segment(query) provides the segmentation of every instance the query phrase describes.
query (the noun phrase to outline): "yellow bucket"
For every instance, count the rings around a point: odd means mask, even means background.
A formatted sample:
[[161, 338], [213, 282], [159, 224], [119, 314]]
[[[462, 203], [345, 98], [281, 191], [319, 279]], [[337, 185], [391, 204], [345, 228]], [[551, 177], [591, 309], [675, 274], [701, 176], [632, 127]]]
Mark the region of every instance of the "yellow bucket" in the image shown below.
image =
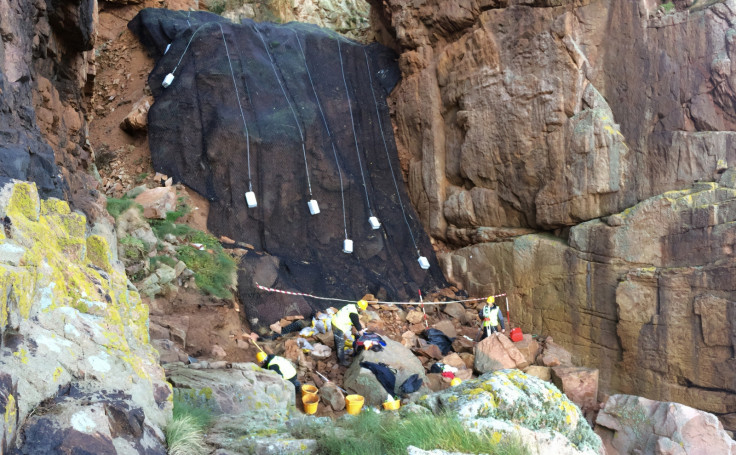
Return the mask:
[[317, 410], [319, 401], [319, 397], [315, 394], [309, 394], [303, 395], [302, 399], [304, 407], [304, 412], [307, 414], [315, 414]]
[[393, 400], [391, 401], [385, 401], [383, 404], [383, 408], [386, 410], [398, 410], [400, 407], [401, 401], [399, 400]]
[[301, 391], [302, 397], [303, 397], [308, 394], [315, 394], [315, 396], [318, 392], [318, 388], [316, 386], [309, 384], [305, 384], [301, 386]]
[[351, 395], [348, 395], [345, 397], [347, 412], [352, 415], [357, 415], [359, 414], [364, 403], [364, 397], [360, 395], [355, 394]]

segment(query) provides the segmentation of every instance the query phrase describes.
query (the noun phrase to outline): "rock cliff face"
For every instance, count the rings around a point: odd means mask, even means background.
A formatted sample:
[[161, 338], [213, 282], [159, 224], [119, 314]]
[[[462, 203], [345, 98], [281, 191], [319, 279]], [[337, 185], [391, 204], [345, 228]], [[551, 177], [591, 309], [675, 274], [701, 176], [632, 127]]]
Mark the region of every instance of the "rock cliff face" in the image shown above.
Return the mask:
[[[575, 352], [577, 362], [601, 368], [602, 391], [616, 390], [666, 401], [677, 401], [718, 414], [727, 428], [736, 429], [735, 377], [733, 311], [733, 190], [734, 138], [733, 43], [736, 1], [698, 2], [664, 14], [656, 1], [578, 0], [574, 1], [472, 0], [457, 2], [387, 0], [372, 2], [390, 45], [398, 48], [403, 79], [391, 96], [398, 148], [412, 199], [432, 237], [463, 248], [442, 256], [441, 263], [448, 278], [474, 295], [510, 291], [512, 315], [525, 330], [549, 334]], [[721, 184], [691, 182], [719, 179]], [[528, 235], [534, 229], [549, 233]]]
[[395, 39], [390, 43], [401, 50], [402, 81], [392, 95], [398, 147], [409, 178], [410, 194], [432, 236], [458, 244], [468, 244], [519, 228], [555, 229], [619, 211], [650, 196], [689, 185], [693, 180], [709, 178], [735, 160], [732, 131], [736, 116], [731, 78], [732, 31], [736, 3], [728, 1], [665, 15], [657, 14], [655, 0], [626, 1], [596, 0], [573, 1], [471, 0], [456, 2], [389, 0], [372, 4]]
[[162, 429], [171, 413], [171, 390], [158, 363], [156, 352], [148, 342], [148, 310], [112, 255], [106, 240], [98, 235], [86, 235], [86, 218], [71, 210], [66, 202], [52, 198], [41, 201], [35, 184], [3, 181], [0, 187], [0, 218], [4, 227], [0, 231], [0, 415], [0, 453], [71, 453], [75, 448], [84, 447], [94, 453], [130, 453], [165, 454]]
[[86, 121], [83, 110], [83, 91], [92, 84], [94, 77], [94, 55], [91, 51], [96, 37], [97, 2], [84, 0], [31, 0], [0, 3], [0, 106], [0, 176], [36, 182], [41, 196], [63, 197], [95, 218], [103, 210], [104, 201], [96, 189], [96, 182], [87, 172], [94, 160], [94, 153], [86, 138]]
[[[260, 292], [257, 285], [343, 298], [358, 298], [368, 292], [393, 300], [415, 298], [417, 287], [427, 290], [445, 285], [431, 245], [409, 202], [400, 174], [385, 103], [386, 92], [394, 86], [398, 76], [393, 51], [380, 45], [363, 46], [327, 30], [303, 24], [279, 25], [246, 21], [238, 25], [212, 14], [144, 9], [129, 26], [158, 60], [149, 80], [155, 101], [149, 112], [149, 140], [154, 168], [182, 182], [210, 200], [208, 227], [213, 232], [253, 246], [256, 252], [243, 256], [238, 274], [238, 294], [252, 325], [267, 326], [287, 314], [308, 314], [330, 302]], [[162, 88], [162, 80], [173, 71], [175, 79], [169, 88]], [[252, 190], [258, 205], [249, 208], [245, 195]], [[418, 262], [420, 253], [433, 265], [425, 271]], [[320, 213], [311, 216], [308, 201], [318, 202]], [[344, 239], [351, 239], [354, 253], [344, 253]], [[380, 226], [371, 227], [368, 217], [375, 217]]]

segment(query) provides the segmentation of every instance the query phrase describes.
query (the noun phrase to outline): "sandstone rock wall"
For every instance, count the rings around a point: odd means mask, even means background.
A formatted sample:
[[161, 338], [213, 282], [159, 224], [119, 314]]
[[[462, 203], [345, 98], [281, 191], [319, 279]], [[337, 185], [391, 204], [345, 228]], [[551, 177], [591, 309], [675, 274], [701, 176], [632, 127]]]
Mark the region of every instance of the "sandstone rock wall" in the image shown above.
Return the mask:
[[402, 81], [392, 95], [397, 142], [412, 198], [432, 236], [461, 246], [477, 242], [480, 230], [505, 233], [520, 228], [555, 229], [623, 210], [636, 202], [665, 191], [683, 187], [697, 179], [710, 179], [736, 158], [733, 146], [734, 99], [731, 79], [732, 29], [736, 4], [732, 0], [664, 15], [657, 12], [655, 0], [618, 1], [606, 0], [564, 1], [469, 0], [454, 2], [392, 0], [372, 3], [375, 11], [393, 39], [390, 43], [401, 50]]
[[165, 454], [162, 430], [171, 414], [171, 390], [158, 363], [157, 354], [148, 341], [148, 310], [118, 264], [114, 260], [106, 240], [102, 236], [86, 234], [86, 217], [71, 210], [66, 202], [52, 198], [41, 201], [35, 183], [2, 181], [0, 187], [0, 269], [0, 416], [0, 453], [68, 453], [81, 446], [95, 453], [132, 453]]
[[575, 226], [570, 231], [569, 244], [553, 236], [537, 234], [518, 237], [512, 242], [478, 244], [441, 256], [444, 269], [451, 279], [474, 295], [489, 294], [498, 290], [510, 291], [512, 322], [528, 331], [553, 335], [556, 341], [572, 350], [578, 364], [600, 368], [602, 390], [644, 395], [653, 399], [683, 403], [719, 415], [727, 428], [736, 428], [736, 363], [732, 357], [736, 344], [736, 326], [732, 322], [736, 309], [733, 282], [736, 271], [733, 260], [736, 235], [734, 231], [736, 192], [733, 188], [734, 170], [728, 170], [720, 183], [700, 183], [687, 190], [670, 192], [648, 199], [621, 213]]
[[83, 106], [83, 91], [91, 87], [94, 77], [94, 55], [92, 51], [97, 31], [97, 0], [27, 0], [21, 1], [5, 1], [0, 4], [0, 116], [0, 176], [36, 182], [41, 196], [63, 197], [95, 218], [104, 205], [93, 178], [87, 173], [94, 161], [94, 153], [86, 138], [86, 121]]

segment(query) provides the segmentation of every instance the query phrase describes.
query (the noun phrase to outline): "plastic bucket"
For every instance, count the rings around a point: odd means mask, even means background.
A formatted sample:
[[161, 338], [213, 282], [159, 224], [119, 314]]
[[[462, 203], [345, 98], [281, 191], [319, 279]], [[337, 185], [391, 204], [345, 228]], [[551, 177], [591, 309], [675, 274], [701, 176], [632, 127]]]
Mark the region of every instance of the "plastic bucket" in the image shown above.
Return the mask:
[[360, 412], [364, 403], [364, 396], [355, 394], [345, 396], [346, 406], [348, 414], [354, 415], [358, 415]]
[[383, 408], [386, 410], [398, 410], [400, 407], [401, 401], [399, 400], [393, 400], [391, 401], [385, 401], [383, 404]]
[[303, 396], [302, 400], [304, 408], [304, 412], [307, 414], [315, 414], [317, 410], [319, 401], [319, 397], [315, 394], [310, 393]]
[[315, 395], [318, 393], [318, 389], [316, 386], [309, 384], [305, 384], [301, 386], [301, 392], [303, 398], [306, 394], [311, 394]]

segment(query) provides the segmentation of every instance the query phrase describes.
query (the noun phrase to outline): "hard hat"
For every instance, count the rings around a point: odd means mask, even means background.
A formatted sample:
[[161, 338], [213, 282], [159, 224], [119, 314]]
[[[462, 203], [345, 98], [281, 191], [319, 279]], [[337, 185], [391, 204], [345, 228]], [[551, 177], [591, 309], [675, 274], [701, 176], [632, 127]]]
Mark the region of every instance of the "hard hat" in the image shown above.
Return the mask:
[[453, 378], [450, 384], [452, 386], [456, 386], [461, 384], [462, 382], [462, 380], [460, 378], [456, 377], [454, 378]]
[[367, 306], [368, 304], [366, 300], [359, 300], [357, 303], [358, 308], [361, 310], [365, 311], [367, 308]]
[[495, 297], [493, 296], [491, 296], [487, 298], [487, 303], [491, 304], [495, 303]]
[[267, 357], [267, 355], [264, 351], [260, 351], [256, 354], [256, 358], [258, 363], [262, 363]]

